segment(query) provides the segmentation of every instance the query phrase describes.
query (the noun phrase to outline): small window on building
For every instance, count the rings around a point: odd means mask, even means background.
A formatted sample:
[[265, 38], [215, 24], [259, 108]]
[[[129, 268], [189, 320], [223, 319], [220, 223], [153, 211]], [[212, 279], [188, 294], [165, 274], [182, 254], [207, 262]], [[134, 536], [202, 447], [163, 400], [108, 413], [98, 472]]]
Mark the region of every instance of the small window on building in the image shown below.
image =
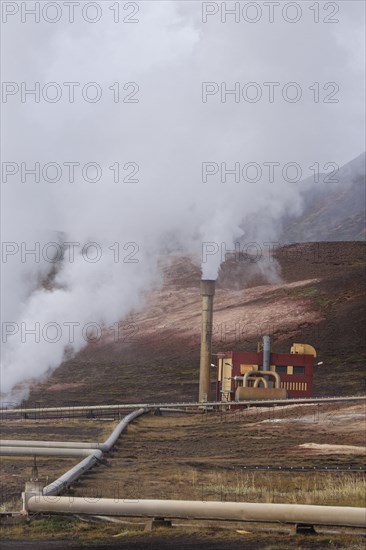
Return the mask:
[[305, 374], [305, 367], [303, 366], [294, 366], [293, 369], [293, 373], [296, 374], [301, 375]]
[[286, 375], [287, 371], [287, 366], [283, 365], [276, 365], [276, 368], [275, 369], [277, 373], [285, 373]]

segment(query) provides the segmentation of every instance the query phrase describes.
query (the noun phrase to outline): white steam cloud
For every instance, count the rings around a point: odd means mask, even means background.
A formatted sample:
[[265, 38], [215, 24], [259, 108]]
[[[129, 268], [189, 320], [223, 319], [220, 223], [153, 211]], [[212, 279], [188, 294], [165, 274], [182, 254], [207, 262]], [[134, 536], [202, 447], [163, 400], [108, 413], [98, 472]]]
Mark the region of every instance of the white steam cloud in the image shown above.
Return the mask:
[[[159, 280], [157, 261], [160, 254], [170, 250], [194, 254], [202, 260], [203, 278], [216, 278], [222, 258], [222, 244], [230, 251], [237, 239], [245, 239], [245, 219], [255, 220], [255, 238], [259, 246], [275, 241], [284, 213], [301, 213], [300, 184], [284, 181], [279, 170], [274, 182], [268, 181], [266, 163], [299, 163], [306, 178], [314, 162], [343, 164], [363, 151], [363, 27], [363, 2], [340, 2], [339, 24], [314, 23], [310, 3], [301, 1], [303, 16], [297, 23], [288, 23], [280, 17], [270, 24], [264, 16], [255, 24], [229, 19], [223, 24], [218, 13], [202, 23], [201, 3], [170, 1], [139, 2], [138, 24], [115, 23], [106, 2], [100, 2], [104, 16], [94, 24], [83, 21], [77, 9], [74, 23], [69, 23], [62, 1], [63, 17], [53, 25], [46, 21], [21, 23], [20, 14], [9, 16], [3, 27], [3, 81], [25, 83], [28, 88], [52, 82], [60, 84], [63, 94], [59, 102], [36, 101], [30, 96], [22, 103], [19, 94], [9, 95], [4, 105], [3, 133], [7, 138], [2, 150], [3, 161], [20, 167], [17, 174], [2, 180], [2, 237], [3, 241], [2, 286], [2, 395], [8, 401], [16, 384], [46, 375], [72, 353], [79, 351], [102, 326], [110, 326], [142, 306], [144, 293]], [[253, 104], [230, 95], [222, 103], [219, 92], [202, 101], [202, 82], [226, 83], [227, 89], [253, 81], [261, 86], [264, 98]], [[258, 163], [264, 171], [260, 182], [235, 181], [233, 174], [221, 182], [221, 162], [231, 169], [236, 164]], [[26, 174], [21, 182], [21, 162], [31, 169], [37, 161], [41, 167], [52, 161], [62, 167], [62, 178], [52, 183]], [[339, 85], [338, 103], [315, 103], [310, 86], [320, 82], [320, 95], [324, 97], [323, 84], [333, 81]], [[104, 90], [100, 101], [91, 104], [80, 97], [84, 83], [96, 82]], [[293, 104], [282, 99], [282, 85], [296, 81], [302, 90], [302, 99]], [[99, 164], [103, 173], [98, 182], [84, 181], [81, 168], [90, 161]], [[115, 83], [119, 81], [121, 98], [135, 91], [138, 103], [114, 102]], [[273, 104], [267, 100], [265, 82], [280, 82]], [[67, 82], [81, 83], [75, 90], [75, 103], [68, 102]], [[220, 171], [202, 181], [203, 162]], [[60, 249], [51, 242], [64, 245], [64, 258], [56, 263], [48, 260]], [[121, 169], [120, 182], [114, 182], [115, 172], [109, 168], [118, 162]], [[71, 162], [80, 163], [75, 168], [75, 181], [70, 181], [69, 172]], [[126, 82], [138, 83], [137, 87], [122, 88]], [[97, 244], [86, 251], [82, 247], [91, 241]], [[134, 181], [122, 181], [128, 174]]]

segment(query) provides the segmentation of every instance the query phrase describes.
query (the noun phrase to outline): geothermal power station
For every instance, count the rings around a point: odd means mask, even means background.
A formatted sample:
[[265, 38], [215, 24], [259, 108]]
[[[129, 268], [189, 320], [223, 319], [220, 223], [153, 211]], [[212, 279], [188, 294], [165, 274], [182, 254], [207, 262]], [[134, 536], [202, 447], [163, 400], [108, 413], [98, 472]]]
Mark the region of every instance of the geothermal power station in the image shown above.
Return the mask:
[[[146, 403], [84, 406], [73, 406], [72, 411], [75, 416], [91, 418], [114, 416], [123, 417], [106, 440], [101, 442], [7, 439], [0, 441], [0, 454], [4, 457], [29, 457], [29, 463], [33, 465], [31, 479], [26, 482], [22, 496], [23, 508], [20, 514], [30, 517], [36, 514], [61, 514], [106, 517], [144, 518], [150, 520], [150, 526], [170, 526], [173, 519], [191, 519], [204, 521], [291, 524], [300, 532], [316, 525], [355, 528], [366, 528], [365, 509], [356, 507], [242, 502], [197, 501], [191, 500], [143, 499], [131, 500], [111, 498], [91, 499], [71, 496], [67, 493], [80, 479], [93, 469], [103, 467], [130, 423], [149, 413], [184, 415], [188, 412], [215, 418], [217, 412], [235, 413], [240, 408], [267, 406], [290, 403], [323, 403], [329, 401], [363, 401], [364, 397], [313, 398], [313, 374], [316, 351], [310, 344], [293, 343], [289, 354], [272, 352], [270, 337], [264, 334], [256, 351], [233, 350], [212, 354], [215, 284], [215, 280], [201, 280], [200, 284], [202, 308], [198, 401], [191, 403]], [[56, 461], [62, 458], [76, 458], [80, 461], [55, 480], [45, 483], [41, 480], [37, 466], [37, 457], [46, 457]], [[2, 409], [3, 422], [11, 422], [20, 418], [26, 421], [37, 418], [38, 408]], [[50, 419], [70, 414], [69, 407], [43, 408], [42, 417]], [[212, 390], [214, 372], [216, 376], [214, 396]]]
[[[241, 401], [311, 397], [313, 393], [313, 374], [316, 351], [310, 344], [293, 343], [289, 354], [271, 353], [270, 337], [263, 334], [262, 343], [258, 343], [258, 352], [234, 351], [217, 354], [216, 401], [229, 402], [234, 402], [239, 405]], [[215, 291], [215, 280], [201, 280], [202, 309], [201, 348], [200, 359], [199, 402], [205, 402], [210, 401], [210, 376], [212, 360], [213, 306]]]

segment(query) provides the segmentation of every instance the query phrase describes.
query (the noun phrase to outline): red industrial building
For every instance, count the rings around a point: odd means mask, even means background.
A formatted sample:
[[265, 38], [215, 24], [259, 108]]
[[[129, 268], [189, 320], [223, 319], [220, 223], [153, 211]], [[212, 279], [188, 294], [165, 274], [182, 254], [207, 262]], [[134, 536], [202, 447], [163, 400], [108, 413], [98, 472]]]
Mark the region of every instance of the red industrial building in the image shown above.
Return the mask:
[[[263, 350], [256, 352], [224, 352], [218, 354], [216, 393], [216, 400], [221, 401], [239, 401], [247, 399], [278, 399], [309, 397], [313, 396], [313, 375], [316, 352], [312, 346], [305, 344], [293, 344], [290, 353], [272, 353], [269, 348], [269, 337], [263, 337]], [[265, 339], [268, 339], [267, 352]]]

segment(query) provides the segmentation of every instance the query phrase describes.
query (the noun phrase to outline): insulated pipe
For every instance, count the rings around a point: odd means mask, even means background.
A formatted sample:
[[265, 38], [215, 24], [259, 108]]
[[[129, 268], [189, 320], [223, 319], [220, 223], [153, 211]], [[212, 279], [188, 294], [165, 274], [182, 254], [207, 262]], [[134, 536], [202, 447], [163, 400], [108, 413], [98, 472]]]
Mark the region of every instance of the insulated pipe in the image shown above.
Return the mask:
[[85, 449], [98, 449], [101, 444], [99, 443], [77, 442], [71, 441], [67, 442], [51, 441], [44, 441], [22, 440], [0, 440], [0, 447], [31, 447], [48, 448], [52, 447], [54, 449], [60, 448]]
[[39, 447], [35, 446], [0, 446], [0, 456], [47, 456], [70, 457], [83, 457], [88, 456], [94, 453], [97, 449], [69, 448], [55, 448], [44, 446]]
[[199, 402], [207, 402], [209, 398], [210, 382], [211, 349], [212, 345], [213, 315], [213, 299], [215, 292], [215, 280], [201, 280], [202, 311], [201, 326], [201, 339], [200, 362], [199, 395]]
[[[109, 451], [116, 442], [121, 433], [132, 420], [146, 412], [142, 408], [126, 416], [118, 425], [107, 440], [102, 444], [99, 445], [101, 449], [65, 448], [58, 447], [54, 448], [38, 447], [19, 447], [11, 446], [2, 448], [0, 454], [11, 455], [39, 455], [68, 457], [75, 456], [85, 456], [85, 458], [55, 481], [43, 488], [42, 493], [45, 496], [57, 495], [65, 488], [100, 461], [103, 455], [102, 451]], [[25, 501], [27, 500], [26, 493], [24, 494]], [[42, 442], [51, 444], [53, 442]]]
[[357, 527], [366, 527], [366, 510], [362, 508], [310, 505], [271, 504], [224, 502], [214, 502], [167, 500], [131, 500], [99, 499], [95, 502], [87, 502], [84, 498], [64, 497], [49, 500], [46, 496], [38, 495], [29, 498], [26, 503], [27, 510], [31, 512], [47, 512], [119, 516], [144, 517], [153, 517], [216, 520], [267, 522], [296, 523], [304, 523], [312, 525], [333, 525]]
[[139, 416], [145, 413], [145, 409], [141, 408], [126, 416], [118, 425], [106, 441], [98, 447], [104, 452], [109, 451], [114, 445], [124, 429], [126, 428], [129, 423]]
[[[95, 463], [99, 462], [102, 456], [102, 450], [96, 449], [90, 455], [71, 469], [69, 470], [59, 478], [43, 489], [43, 495], [49, 496], [53, 495], [57, 495], [61, 492], [84, 473], [95, 465]], [[133, 412], [126, 416], [118, 425], [107, 440], [101, 446], [105, 451], [109, 451], [116, 442], [119, 436], [129, 423], [139, 416], [145, 413], [145, 409], [140, 409]]]
[[[130, 404], [108, 405], [71, 406], [62, 407], [28, 408], [16, 408], [12, 409], [4, 408], [0, 408], [0, 416], [4, 419], [8, 416], [35, 414], [37, 418], [42, 418], [42, 414], [62, 414], [67, 413], [71, 419], [73, 413], [85, 413], [115, 411], [120, 412], [124, 410], [129, 410], [139, 408], [143, 408], [149, 410], [158, 408], [165, 409], [172, 407], [180, 407], [195, 408], [199, 406], [199, 402], [176, 402], [172, 403], [144, 403]], [[288, 402], [293, 404], [298, 403], [308, 403], [360, 401], [366, 400], [366, 395], [342, 396], [307, 398], [289, 399]], [[223, 405], [222, 401], [213, 401], [204, 403], [208, 406], [214, 406]], [[251, 404], [250, 399], [244, 404]], [[258, 406], [258, 401], [254, 403]], [[277, 402], [275, 399], [273, 403]]]
[[96, 463], [100, 461], [102, 457], [102, 452], [96, 449], [93, 454], [90, 455], [83, 460], [65, 473], [56, 480], [50, 484], [44, 487], [42, 492], [43, 496], [48, 496], [57, 495], [70, 485], [74, 481], [78, 479], [81, 475], [93, 467]]
[[[249, 380], [254, 380], [253, 388], [254, 387], [258, 387], [260, 382], [262, 382], [265, 388], [268, 388], [268, 382], [266, 378], [264, 377], [255, 377], [253, 376], [246, 379], [246, 383], [248, 383]], [[228, 379], [232, 379], [235, 381], [241, 380], [244, 381], [244, 376], [235, 376], [231, 378]], [[259, 371], [254, 371], [257, 372]]]
[[145, 412], [145, 409], [140, 409], [129, 414], [118, 424], [109, 437], [104, 443], [72, 442], [42, 441], [20, 440], [0, 440], [0, 455], [19, 455], [56, 456], [86, 456], [98, 449], [104, 452], [108, 452], [113, 446], [122, 432], [130, 422]]
[[[94, 450], [93, 454], [90, 455], [55, 481], [43, 489], [43, 495], [57, 495], [61, 492], [84, 473], [94, 466], [95, 463], [100, 461], [102, 454], [102, 450]], [[140, 409], [129, 414], [122, 420], [102, 446], [104, 451], [109, 451], [115, 443], [122, 432], [130, 422], [139, 416], [145, 413], [145, 409]]]
[[259, 384], [262, 383], [265, 388], [268, 388], [268, 380], [264, 377], [256, 377], [254, 381], [253, 387], [259, 387]]
[[281, 386], [280, 377], [277, 372], [257, 370], [259, 371], [250, 371], [246, 373], [245, 374], [243, 380], [243, 385], [244, 387], [248, 387], [248, 381], [249, 377], [250, 377], [257, 374], [269, 376], [273, 376], [275, 379], [275, 388], [280, 388]]
[[270, 337], [266, 335], [262, 337], [263, 357], [263, 366], [262, 370], [265, 371], [269, 371], [270, 369]]

